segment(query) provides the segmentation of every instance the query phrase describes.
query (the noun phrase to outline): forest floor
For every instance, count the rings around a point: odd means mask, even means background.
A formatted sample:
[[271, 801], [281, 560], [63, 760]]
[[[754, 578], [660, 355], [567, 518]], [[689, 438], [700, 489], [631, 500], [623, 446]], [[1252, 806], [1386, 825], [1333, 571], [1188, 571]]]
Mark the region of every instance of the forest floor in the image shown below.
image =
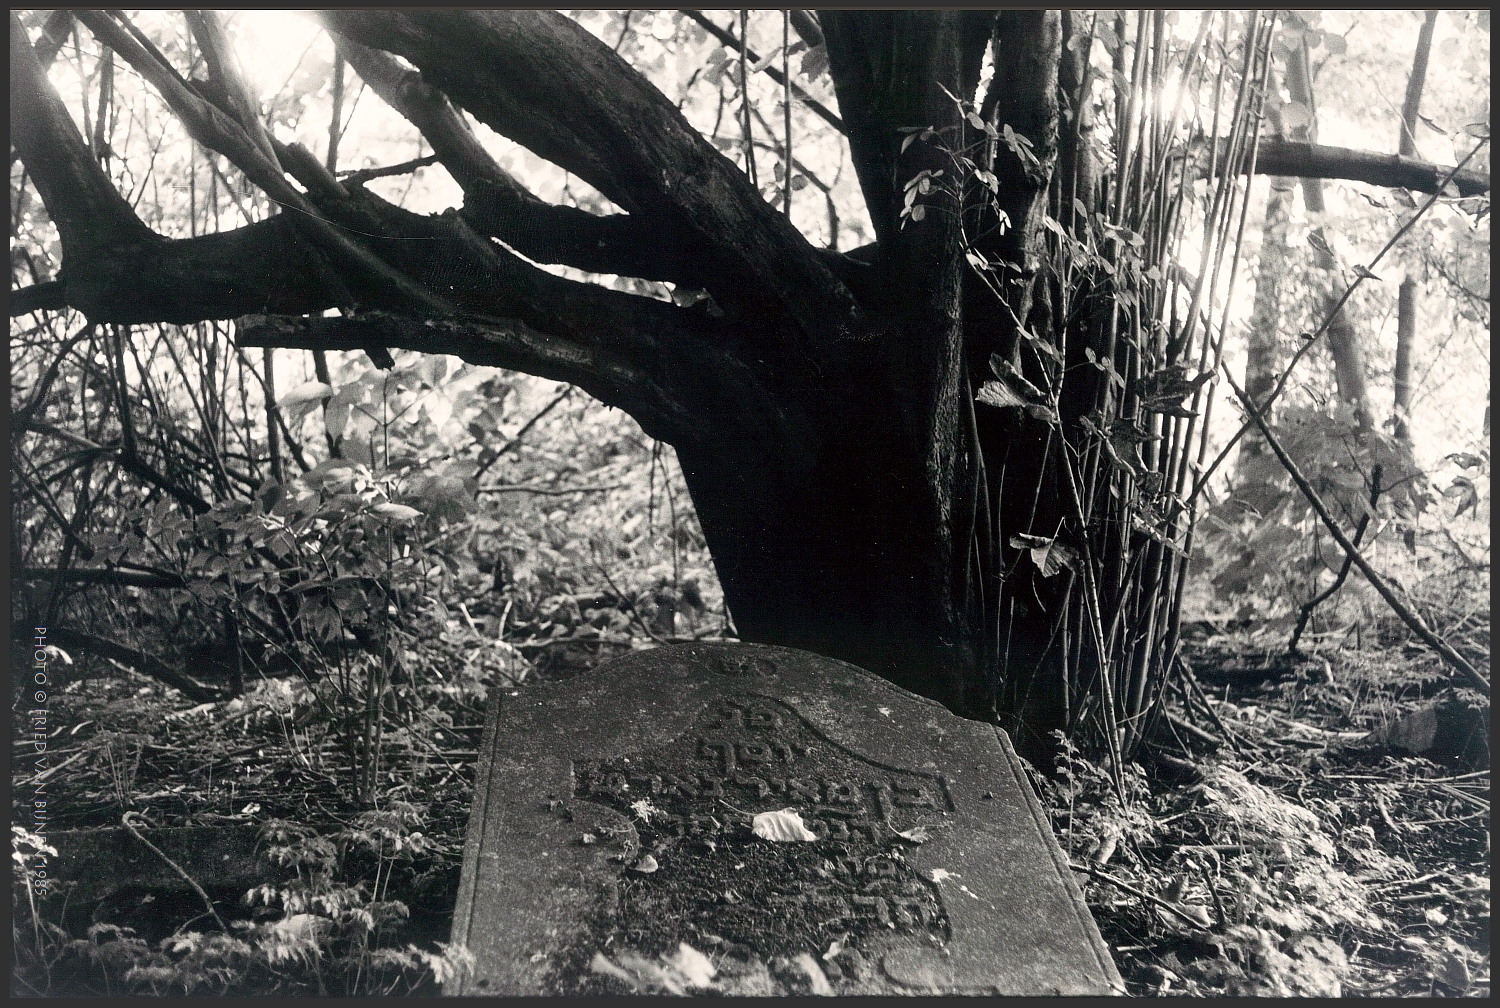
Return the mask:
[[[1036, 783], [1131, 995], [1488, 996], [1489, 989], [1489, 757], [1413, 756], [1367, 741], [1366, 735], [1419, 708], [1443, 688], [1442, 669], [1431, 654], [1407, 647], [1340, 649], [1297, 666], [1270, 659], [1241, 637], [1200, 635], [1186, 651], [1195, 676], [1175, 676], [1159, 747], [1118, 779], [1072, 751]], [[262, 849], [302, 866], [302, 888], [260, 893], [260, 908], [224, 899], [217, 907], [239, 942], [192, 932], [209, 926], [201, 904], [143, 897], [82, 912], [48, 901], [33, 918], [23, 885], [13, 885], [12, 994], [199, 993], [429, 993], [457, 960], [437, 945], [448, 938], [484, 705], [472, 689], [439, 690], [430, 709], [409, 711], [382, 757], [376, 813], [350, 798], [353, 757], [289, 682], [272, 680], [227, 704], [195, 705], [152, 681], [133, 676], [75, 681], [51, 698], [47, 832], [116, 825], [131, 810], [150, 828], [192, 825], [261, 827]], [[507, 690], [573, 674], [608, 654], [537, 655], [530, 675]], [[13, 758], [13, 825], [30, 822], [29, 760]], [[26, 734], [25, 703], [13, 703], [13, 738]]]

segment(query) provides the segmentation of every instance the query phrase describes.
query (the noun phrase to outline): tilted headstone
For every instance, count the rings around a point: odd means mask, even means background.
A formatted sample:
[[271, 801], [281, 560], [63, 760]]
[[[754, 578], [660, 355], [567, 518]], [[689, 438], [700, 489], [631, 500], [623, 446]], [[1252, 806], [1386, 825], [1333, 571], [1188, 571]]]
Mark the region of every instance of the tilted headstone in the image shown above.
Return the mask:
[[993, 726], [965, 720], [854, 666], [795, 650], [746, 644], [677, 645], [631, 654], [575, 679], [499, 693], [482, 746], [452, 937], [474, 955], [473, 967], [445, 990], [460, 995], [677, 993], [778, 994], [1107, 994], [1124, 989], [1008, 740]]

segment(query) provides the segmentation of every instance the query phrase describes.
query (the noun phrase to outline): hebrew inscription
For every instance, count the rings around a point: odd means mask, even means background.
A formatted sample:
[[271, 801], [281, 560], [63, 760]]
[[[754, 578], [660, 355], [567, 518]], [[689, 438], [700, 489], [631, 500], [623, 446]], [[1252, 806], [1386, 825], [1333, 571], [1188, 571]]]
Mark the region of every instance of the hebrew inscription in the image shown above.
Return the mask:
[[[947, 918], [936, 886], [909, 867], [903, 853], [957, 810], [945, 779], [885, 766], [833, 743], [782, 702], [744, 693], [711, 707], [701, 724], [661, 748], [602, 761], [581, 759], [573, 761], [573, 798], [611, 807], [629, 818], [636, 833], [627, 861], [651, 855], [655, 871], [622, 871], [618, 918], [631, 943], [650, 943], [654, 921], [667, 920], [709, 936], [750, 946], [764, 956], [822, 952], [834, 941], [847, 948], [873, 932], [947, 938]], [[796, 810], [816, 841], [774, 842], [756, 836], [749, 825], [754, 814], [788, 808]]]

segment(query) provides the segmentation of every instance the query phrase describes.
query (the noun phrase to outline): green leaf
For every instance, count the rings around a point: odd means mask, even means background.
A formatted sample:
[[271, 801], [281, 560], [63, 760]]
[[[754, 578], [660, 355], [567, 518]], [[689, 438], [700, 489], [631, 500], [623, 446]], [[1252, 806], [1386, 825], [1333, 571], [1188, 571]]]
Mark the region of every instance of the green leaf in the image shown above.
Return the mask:
[[304, 383], [294, 388], [282, 397], [278, 404], [283, 410], [292, 411], [299, 407], [318, 402], [325, 398], [334, 394], [334, 389], [329, 385], [316, 380]]
[[1448, 461], [1452, 461], [1462, 469], [1467, 469], [1482, 465], [1484, 461], [1482, 457], [1466, 452], [1450, 453], [1443, 458]]
[[1078, 555], [1077, 551], [1058, 542], [1054, 539], [1023, 534], [1018, 534], [1011, 537], [1009, 544], [1011, 548], [1026, 551], [1042, 576], [1050, 578], [1065, 568], [1074, 570]]
[[390, 521], [405, 521], [414, 519], [422, 515], [421, 511], [411, 507], [390, 502], [386, 502], [374, 506], [371, 510], [373, 514]]
[[982, 384], [976, 396], [977, 401], [996, 407], [1007, 408], [1024, 408], [1029, 405], [1025, 399], [1013, 392], [1003, 382], [991, 380]]
[[800, 72], [810, 80], [814, 80], [823, 74], [828, 68], [828, 54], [825, 46], [817, 46], [806, 51], [802, 56], [800, 67]]
[[1212, 372], [1205, 372], [1187, 380], [1185, 365], [1175, 364], [1138, 379], [1135, 390], [1140, 399], [1140, 406], [1144, 410], [1182, 418], [1187, 418], [1196, 415], [1182, 405], [1183, 400], [1194, 393], [1212, 378]]
[[1050, 424], [1054, 424], [1058, 422], [1059, 418], [1055, 411], [1049, 406], [1042, 404], [1032, 403], [1028, 403], [1025, 407], [1026, 412], [1033, 417]]
[[1474, 510], [1477, 514], [1477, 506], [1479, 499], [1477, 490], [1473, 482], [1467, 478], [1458, 475], [1453, 480], [1450, 486], [1442, 491], [1444, 497], [1455, 500], [1457, 504], [1454, 517], [1462, 516], [1466, 510]]
[[1045, 403], [1049, 400], [1043, 392], [1023, 377], [1011, 363], [997, 352], [991, 354], [989, 363], [994, 374], [1025, 400], [1034, 403]]

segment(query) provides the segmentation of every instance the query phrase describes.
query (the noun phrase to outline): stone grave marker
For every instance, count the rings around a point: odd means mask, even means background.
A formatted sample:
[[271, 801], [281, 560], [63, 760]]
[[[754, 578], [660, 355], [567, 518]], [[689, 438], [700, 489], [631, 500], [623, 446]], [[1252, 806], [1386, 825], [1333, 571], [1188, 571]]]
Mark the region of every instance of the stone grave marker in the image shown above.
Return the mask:
[[498, 692], [483, 740], [452, 937], [474, 955], [474, 966], [444, 990], [457, 995], [688, 993], [762, 994], [1110, 994], [1124, 988], [1009, 742], [995, 727], [967, 720], [854, 666], [796, 650], [749, 644], [691, 644], [633, 653], [569, 681]]

